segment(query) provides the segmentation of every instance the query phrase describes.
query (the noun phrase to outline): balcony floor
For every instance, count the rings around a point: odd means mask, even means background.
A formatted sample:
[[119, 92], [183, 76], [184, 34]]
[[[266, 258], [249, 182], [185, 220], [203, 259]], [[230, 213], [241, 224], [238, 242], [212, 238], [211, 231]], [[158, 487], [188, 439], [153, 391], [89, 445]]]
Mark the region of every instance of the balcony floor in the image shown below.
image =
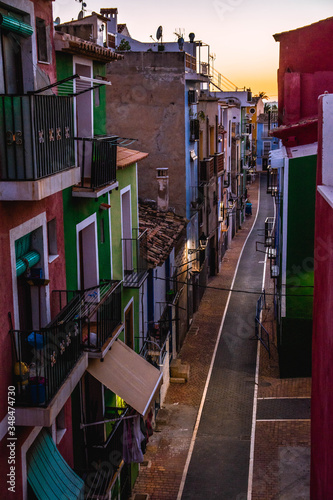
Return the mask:
[[[101, 348], [96, 347], [92, 345], [90, 347], [87, 345], [88, 335], [88, 325], [84, 325], [82, 329], [82, 337], [84, 345], [84, 349], [88, 354], [88, 358], [104, 358], [111, 346], [117, 339], [123, 329], [124, 325], [121, 323], [113, 330]], [[97, 329], [97, 324], [91, 321], [90, 326], [90, 333], [95, 333]]]
[[140, 272], [134, 272], [129, 274], [125, 274], [123, 281], [123, 287], [128, 288], [140, 288], [142, 284], [148, 276], [148, 272], [147, 271], [144, 271]]
[[98, 188], [90, 188], [90, 179], [85, 179], [84, 185], [80, 184], [73, 187], [72, 192], [72, 197], [94, 198], [98, 198], [103, 195], [113, 190], [118, 188], [119, 186], [118, 182], [116, 181], [105, 186]]
[[16, 181], [0, 181], [0, 201], [38, 201], [43, 199], [78, 183], [80, 179], [80, 167], [75, 167], [38, 180]]

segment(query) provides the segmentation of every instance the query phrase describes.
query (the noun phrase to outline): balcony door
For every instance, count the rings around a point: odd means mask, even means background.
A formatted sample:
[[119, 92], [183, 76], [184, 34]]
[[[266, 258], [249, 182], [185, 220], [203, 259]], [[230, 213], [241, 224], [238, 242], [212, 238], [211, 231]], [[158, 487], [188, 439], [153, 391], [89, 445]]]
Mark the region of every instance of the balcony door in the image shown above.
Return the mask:
[[96, 214], [92, 215], [77, 225], [77, 241], [78, 275], [78, 288], [82, 290], [99, 285], [98, 255], [97, 236], [97, 231]]
[[[93, 96], [92, 91], [87, 91], [75, 97], [75, 118], [76, 136], [80, 138], [93, 138]], [[91, 174], [92, 146], [92, 142], [86, 141], [78, 141], [78, 163], [83, 169], [83, 177], [90, 180]], [[92, 67], [92, 62], [78, 58], [74, 58], [74, 73], [89, 79], [93, 78]], [[75, 83], [75, 91], [79, 91], [80, 87], [79, 83]]]
[[127, 307], [124, 312], [124, 316], [125, 336], [125, 344], [132, 349], [134, 348], [134, 344], [133, 315], [133, 302], [131, 302]]
[[121, 191], [121, 199], [122, 221], [122, 234], [123, 244], [122, 248], [123, 252], [123, 266], [124, 274], [127, 274], [133, 272], [133, 257], [132, 242], [131, 201], [131, 195], [130, 186]]
[[4, 82], [4, 91], [8, 94], [19, 94], [23, 93], [23, 82], [22, 65], [21, 52], [20, 37], [12, 33], [8, 33], [2, 32], [0, 35], [1, 45], [2, 67], [2, 71]]

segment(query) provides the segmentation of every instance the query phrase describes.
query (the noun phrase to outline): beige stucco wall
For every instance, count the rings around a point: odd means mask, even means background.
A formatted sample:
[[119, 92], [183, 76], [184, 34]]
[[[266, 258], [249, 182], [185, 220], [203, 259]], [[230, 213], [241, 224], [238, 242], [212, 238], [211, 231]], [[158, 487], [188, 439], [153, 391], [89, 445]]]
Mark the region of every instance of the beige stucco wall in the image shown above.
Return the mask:
[[156, 177], [156, 168], [169, 168], [169, 203], [179, 215], [186, 216], [185, 174], [185, 53], [128, 52], [124, 54], [124, 59], [108, 65], [107, 75], [113, 84], [107, 88], [107, 130], [109, 134], [139, 139], [131, 145], [131, 148], [150, 153], [148, 158], [139, 163], [138, 167], [139, 189], [139, 196], [157, 200], [158, 184]]

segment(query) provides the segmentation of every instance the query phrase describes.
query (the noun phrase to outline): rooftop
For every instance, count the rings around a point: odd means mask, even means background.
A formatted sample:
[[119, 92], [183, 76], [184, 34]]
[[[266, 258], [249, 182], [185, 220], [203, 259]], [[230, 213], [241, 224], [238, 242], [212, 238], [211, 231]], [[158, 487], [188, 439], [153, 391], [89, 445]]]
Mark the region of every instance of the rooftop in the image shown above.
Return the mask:
[[54, 38], [55, 46], [55, 50], [69, 53], [74, 54], [79, 54], [92, 59], [101, 61], [106, 63], [114, 60], [118, 60], [123, 59], [123, 55], [116, 53], [110, 49], [89, 41], [74, 36], [60, 31], [55, 31]]
[[124, 147], [118, 146], [117, 151], [117, 168], [120, 169], [124, 168], [145, 158], [148, 156], [148, 153], [141, 152], [139, 151], [129, 149]]
[[157, 209], [153, 204], [145, 203], [139, 203], [139, 225], [141, 231], [147, 230], [147, 259], [149, 267], [152, 268], [161, 265], [166, 259], [180, 238], [187, 224], [187, 220], [186, 219], [175, 214], [170, 209], [167, 213]]
[[333, 17], [330, 17], [323, 20], [321, 20], [315, 23], [297, 28], [287, 31], [279, 33], [273, 35], [273, 37], [275, 40], [276, 41], [280, 41], [280, 38], [285, 35], [301, 30], [308, 29], [308, 28], [317, 26], [320, 24], [327, 22], [331, 22], [333, 21]]

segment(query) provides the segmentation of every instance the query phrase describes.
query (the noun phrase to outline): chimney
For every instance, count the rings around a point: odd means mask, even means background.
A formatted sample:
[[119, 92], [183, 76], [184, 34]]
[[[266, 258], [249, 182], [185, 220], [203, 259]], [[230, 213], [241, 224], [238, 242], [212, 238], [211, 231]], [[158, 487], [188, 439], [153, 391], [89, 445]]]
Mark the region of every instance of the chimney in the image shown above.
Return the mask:
[[169, 207], [169, 183], [168, 168], [158, 168], [156, 177], [157, 181], [157, 206], [159, 210], [163, 211], [167, 211]]
[[117, 8], [101, 8], [100, 10], [100, 14], [108, 19], [107, 28], [108, 33], [117, 34], [117, 16], [118, 12]]

